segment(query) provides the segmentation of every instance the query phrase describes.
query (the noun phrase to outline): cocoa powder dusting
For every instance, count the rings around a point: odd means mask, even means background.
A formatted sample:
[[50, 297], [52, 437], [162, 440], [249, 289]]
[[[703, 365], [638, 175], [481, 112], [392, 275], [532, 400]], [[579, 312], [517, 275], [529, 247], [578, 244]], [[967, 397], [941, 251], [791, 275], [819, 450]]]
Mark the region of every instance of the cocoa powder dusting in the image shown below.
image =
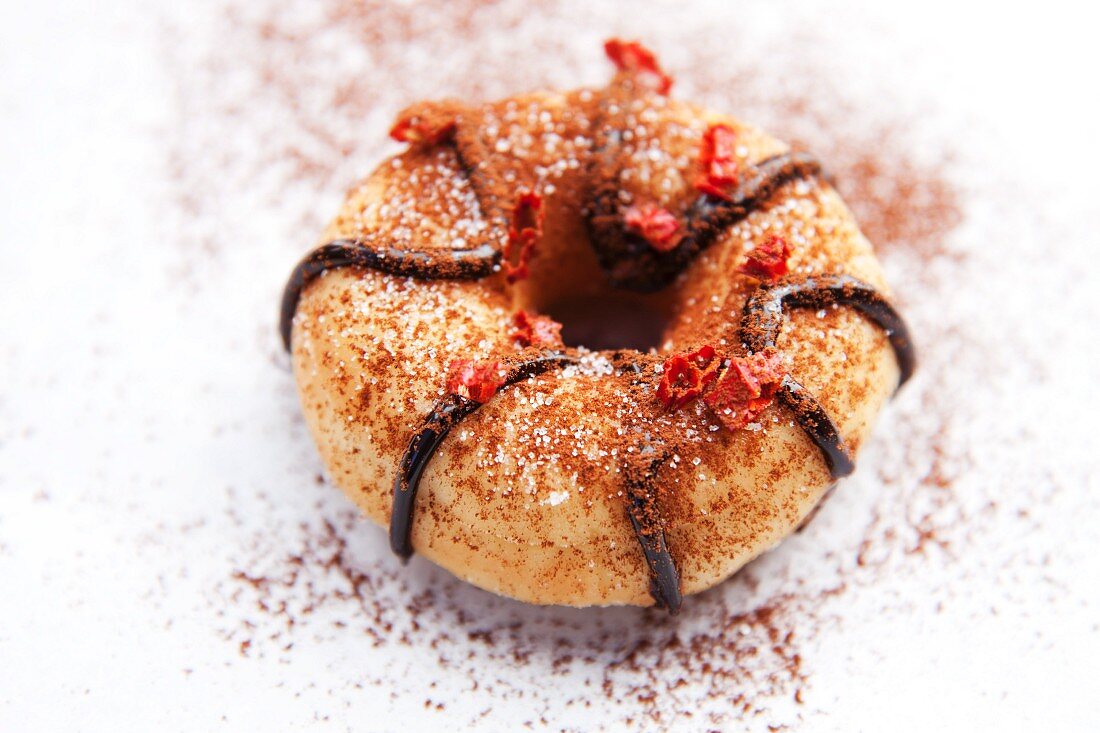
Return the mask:
[[[578, 712], [598, 705], [607, 720], [638, 729], [676, 725], [719, 730], [751, 718], [776, 729], [797, 725], [813, 692], [814, 650], [838, 618], [836, 600], [854, 588], [946, 555], [969, 537], [981, 511], [959, 506], [951, 493], [952, 480], [969, 465], [965, 447], [952, 442], [952, 395], [919, 378], [908, 389], [903, 403], [920, 406], [886, 419], [870, 452], [878, 474], [840, 485], [881, 497], [854, 505], [869, 510], [846, 521], [867, 524], [864, 534], [850, 537], [851, 553], [827, 557], [808, 578], [783, 548], [755, 562], [722, 586], [694, 597], [679, 619], [632, 608], [575, 610], [526, 606], [473, 588], [418, 559], [407, 576], [385, 552], [380, 536], [322, 486], [315, 520], [271, 527], [232, 552], [236, 565], [208, 595], [223, 620], [220, 632], [245, 660], [272, 659], [291, 666], [315, 663], [297, 652], [303, 644], [335, 654], [348, 639], [368, 639], [371, 646], [407, 649], [427, 695], [423, 706], [443, 711], [456, 686], [485, 704], [478, 716], [452, 725], [494, 725], [494, 706], [524, 704], [531, 728], [584, 717]], [[170, 163], [177, 179], [181, 210], [226, 221], [216, 209], [220, 187], [250, 185], [267, 209], [284, 211], [273, 226], [288, 234], [271, 255], [283, 261], [312, 239], [340, 193], [392, 149], [384, 134], [399, 109], [421, 97], [485, 98], [545, 86], [571, 87], [590, 60], [577, 58], [566, 41], [531, 30], [552, 11], [474, 2], [444, 3], [430, 9], [325, 0], [310, 14], [290, 3], [261, 10], [227, 5], [223, 35], [181, 88], [181, 106], [195, 107], [265, 144], [246, 148], [205, 127], [180, 130]], [[892, 279], [903, 303], [934, 297], [940, 266], [963, 266], [949, 236], [962, 217], [958, 193], [950, 180], [951, 148], [914, 155], [903, 118], [869, 119], [843, 92], [843, 80], [824, 79], [793, 45], [770, 59], [796, 81], [774, 86], [774, 71], [749, 58], [717, 61], [713, 44], [676, 54], [677, 93], [733, 114], [817, 154], [890, 270], [909, 269]], [[933, 374], [949, 365], [952, 350], [965, 347], [965, 335], [921, 309], [911, 326], [926, 357], [923, 369]], [[472, 49], [486, 33], [508, 25], [534, 39], [498, 55], [461, 52], [430, 68], [409, 56], [409, 48]], [[221, 72], [239, 63], [261, 84], [247, 90], [254, 105], [216, 91]], [[372, 669], [365, 658], [363, 676], [348, 685], [383, 691], [393, 670]], [[229, 223], [220, 232], [197, 238], [213, 258], [223, 257], [233, 234]], [[361, 73], [333, 73], [332, 48], [344, 49]], [[798, 541], [814, 544], [817, 532], [838, 531], [836, 516], [820, 527], [823, 517], [809, 526]], [[189, 162], [198, 149], [210, 150], [201, 163]], [[182, 254], [185, 265], [197, 259], [191, 248]]]
[[[591, 706], [597, 698], [619, 710], [622, 722], [641, 725], [690, 721], [702, 726], [720, 728], [732, 718], [744, 716], [768, 717], [777, 701], [800, 700], [808, 683], [799, 643], [833, 620], [826, 606], [829, 598], [845, 591], [844, 585], [807, 593], [787, 591], [745, 608], [727, 596], [749, 595], [758, 581], [751, 567], [733, 580], [734, 594], [708, 592], [691, 599], [688, 625], [675, 622], [659, 611], [636, 609], [562, 609], [531, 607], [476, 590], [432, 567], [426, 586], [408, 580], [400, 568], [381, 569], [350, 547], [349, 536], [369, 530], [353, 512], [341, 511], [331, 519], [303, 525], [282, 540], [296, 549], [279, 558], [265, 557], [270, 538], [259, 538], [240, 569], [212, 590], [214, 596], [238, 609], [252, 609], [235, 625], [227, 625], [221, 632], [243, 657], [298, 663], [293, 653], [297, 639], [335, 646], [348, 634], [366, 637], [372, 647], [399, 646], [426, 652], [438, 667], [425, 675], [466, 674], [474, 687], [488, 696], [509, 695], [516, 675], [546, 675], [574, 680], [563, 697], [551, 691], [545, 700], [531, 700], [552, 717], [564, 710]], [[712, 701], [700, 710], [680, 709], [673, 703], [684, 690]], [[364, 685], [384, 685], [386, 670], [365, 673]]]

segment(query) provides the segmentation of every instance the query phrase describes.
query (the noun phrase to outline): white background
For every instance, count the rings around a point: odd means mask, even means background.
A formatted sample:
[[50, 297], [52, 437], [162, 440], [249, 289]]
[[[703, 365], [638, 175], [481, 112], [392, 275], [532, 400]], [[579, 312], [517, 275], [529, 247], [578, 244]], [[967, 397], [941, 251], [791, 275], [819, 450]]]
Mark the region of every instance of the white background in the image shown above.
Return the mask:
[[[513, 2], [469, 13], [477, 41], [450, 32], [457, 19], [424, 6], [410, 40], [384, 49], [324, 14], [337, 3], [139, 3], [4, 3], [0, 16], [0, 731], [271, 730], [764, 729], [777, 724], [812, 730], [1095, 730], [1100, 723], [1100, 566], [1097, 421], [1097, 152], [1096, 21], [1081, 4], [837, 3], [562, 4], [542, 11]], [[923, 259], [894, 247], [882, 258], [922, 346], [922, 372], [886, 413], [859, 467], [808, 529], [717, 590], [692, 599], [674, 622], [646, 611], [541, 609], [492, 598], [417, 559], [405, 570], [387, 553], [382, 532], [357, 518], [321, 474], [273, 327], [281, 281], [353, 180], [386, 152], [385, 125], [402, 104], [418, 97], [600, 82], [607, 74], [598, 41], [613, 34], [646, 38], [675, 73], [700, 55], [753, 71], [751, 103], [678, 73], [677, 92], [788, 130], [804, 123], [769, 115], [769, 96], [787, 94], [810, 66], [825, 73], [847, 111], [806, 136], [819, 141], [890, 121], [918, 160], [943, 161], [963, 215], [941, 258]], [[355, 115], [328, 115], [327, 83], [368, 77], [381, 91]], [[268, 53], [291, 75], [291, 94], [263, 74]], [[328, 166], [321, 177], [296, 168], [292, 146]], [[797, 653], [799, 679], [784, 680], [780, 670]], [[933, 461], [949, 480], [937, 488], [927, 480]], [[770, 653], [774, 627], [794, 635]], [[257, 32], [267, 17], [290, 36]], [[241, 575], [277, 577], [259, 590]], [[675, 637], [681, 651], [656, 652]], [[536, 41], [554, 38], [552, 55]]]

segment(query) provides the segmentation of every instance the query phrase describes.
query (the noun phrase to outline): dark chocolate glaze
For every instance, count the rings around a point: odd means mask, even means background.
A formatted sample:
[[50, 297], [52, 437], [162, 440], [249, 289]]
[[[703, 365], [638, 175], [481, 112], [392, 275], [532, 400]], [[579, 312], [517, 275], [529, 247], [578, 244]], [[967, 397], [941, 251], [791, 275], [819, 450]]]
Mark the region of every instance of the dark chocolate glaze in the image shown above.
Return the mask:
[[689, 210], [688, 230], [692, 237], [705, 246], [709, 245], [728, 227], [742, 220], [769, 201], [778, 189], [788, 183], [813, 177], [821, 174], [821, 165], [815, 157], [805, 152], [793, 152], [777, 155], [764, 159], [751, 168], [729, 199], [722, 199], [707, 195], [700, 195]]
[[[628, 515], [636, 537], [642, 549], [650, 573], [650, 584], [649, 591], [657, 606], [665, 608], [671, 615], [677, 614], [682, 606], [682, 596], [679, 571], [670, 551], [653, 486], [658, 466], [665, 460], [666, 456], [661, 456], [652, 460], [642, 475], [634, 476], [628, 471], [626, 484], [629, 501]], [[656, 452], [650, 445], [642, 449], [643, 454]]]
[[[390, 526], [390, 546], [394, 553], [406, 561], [413, 552], [410, 538], [415, 500], [421, 477], [432, 457], [451, 429], [483, 404], [459, 395], [451, 394], [443, 398], [429, 414], [411, 441], [402, 458], [394, 484]], [[555, 367], [578, 362], [577, 358], [564, 352], [552, 351], [512, 366], [508, 371], [501, 389]]]
[[[899, 368], [899, 387], [910, 378], [915, 367], [915, 354], [906, 324], [890, 303], [872, 286], [847, 275], [824, 275], [798, 280], [785, 280], [773, 285], [763, 285], [749, 298], [744, 307], [741, 328], [741, 341], [751, 353], [775, 347], [786, 308], [821, 308], [835, 304], [850, 306], [869, 318], [885, 331], [896, 356]], [[777, 393], [777, 400], [791, 410], [800, 426], [819, 449], [834, 480], [849, 474], [854, 470], [854, 463], [835, 423], [818, 401], [795, 380], [787, 376]]]
[[414, 503], [421, 476], [435, 452], [454, 425], [482, 405], [476, 401], [454, 393], [443, 398], [426, 417], [420, 429], [413, 437], [402, 458], [395, 481], [390, 527], [390, 545], [393, 552], [406, 561], [412, 554], [410, 536]]
[[791, 308], [822, 308], [835, 304], [846, 305], [855, 309], [870, 319], [885, 331], [896, 356], [900, 372], [898, 388], [910, 378], [915, 368], [915, 354], [906, 324], [887, 299], [872, 286], [853, 277], [845, 275], [821, 275], [797, 279], [787, 279], [772, 285], [762, 286], [749, 298], [744, 307], [741, 331], [743, 343], [753, 352], [775, 347], [785, 310]]
[[854, 471], [855, 465], [834, 421], [816, 399], [799, 383], [788, 376], [784, 378], [782, 385], [776, 394], [777, 401], [792, 411], [799, 425], [819, 450], [825, 461], [831, 477], [834, 481], [850, 474]]
[[289, 351], [293, 318], [303, 290], [307, 284], [327, 270], [351, 266], [368, 268], [390, 274], [425, 279], [476, 280], [491, 274], [500, 261], [500, 251], [488, 243], [468, 250], [446, 250], [435, 252], [417, 252], [391, 248], [375, 248], [360, 240], [340, 239], [325, 244], [313, 250], [296, 265], [285, 287], [280, 310], [280, 332], [285, 348]]
[[[672, 615], [677, 614], [682, 606], [681, 577], [667, 540], [655, 486], [658, 470], [669, 458], [669, 451], [659, 451], [653, 436], [647, 430], [637, 436], [635, 453], [639, 458], [635, 461], [625, 461], [622, 466], [629, 502], [627, 514], [648, 566], [650, 578], [649, 592], [658, 607], [663, 607]], [[632, 382], [635, 387], [646, 380], [646, 373], [637, 351], [620, 350], [609, 354], [616, 370], [633, 376]]]
[[702, 194], [689, 206], [684, 219], [684, 237], [675, 249], [660, 253], [641, 237], [627, 230], [623, 223], [617, 182], [607, 182], [595, 191], [592, 212], [587, 220], [591, 240], [601, 265], [613, 286], [643, 292], [653, 292], [666, 286], [692, 262], [700, 252], [712, 245], [728, 227], [742, 220], [755, 210], [766, 206], [781, 187], [790, 182], [814, 177], [820, 173], [821, 166], [813, 156], [801, 151], [771, 157], [760, 162], [747, 171], [745, 177], [728, 200]]

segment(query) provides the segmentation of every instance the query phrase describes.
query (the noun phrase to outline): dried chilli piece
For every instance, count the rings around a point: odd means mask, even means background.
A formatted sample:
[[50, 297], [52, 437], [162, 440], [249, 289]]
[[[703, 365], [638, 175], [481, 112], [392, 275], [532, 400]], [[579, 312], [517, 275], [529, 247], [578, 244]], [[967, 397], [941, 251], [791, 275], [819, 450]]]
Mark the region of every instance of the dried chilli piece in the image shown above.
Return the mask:
[[604, 49], [607, 56], [615, 65], [618, 70], [640, 77], [648, 79], [659, 94], [668, 95], [674, 80], [662, 70], [654, 53], [637, 41], [624, 41], [613, 37], [604, 43]]
[[715, 124], [708, 127], [702, 138], [699, 156], [700, 172], [694, 183], [696, 189], [709, 195], [728, 200], [730, 198], [728, 190], [739, 183], [739, 168], [735, 152], [736, 144], [736, 132], [726, 124]]
[[777, 235], [771, 235], [763, 242], [755, 246], [753, 250], [746, 255], [746, 261], [737, 267], [737, 272], [763, 281], [770, 282], [785, 275], [789, 272], [788, 260], [791, 253], [791, 248], [785, 239]]
[[562, 346], [561, 334], [562, 324], [548, 317], [539, 315], [532, 315], [523, 310], [518, 310], [513, 317], [513, 327], [512, 338], [523, 346]]
[[625, 211], [624, 222], [628, 229], [639, 235], [647, 241], [652, 248], [660, 252], [669, 252], [678, 245], [682, 238], [679, 221], [671, 212], [652, 203], [632, 206]]
[[702, 375], [701, 379], [704, 386], [708, 386], [716, 381], [723, 359], [718, 357], [715, 349], [707, 344], [695, 351], [685, 354], [686, 358], [699, 369]]
[[714, 386], [703, 398], [706, 405], [711, 408], [725, 427], [731, 430], [739, 430], [751, 423], [769, 406], [787, 373], [776, 353], [770, 351], [753, 354], [743, 357], [733, 357]]
[[450, 139], [454, 135], [457, 122], [453, 111], [435, 103], [423, 102], [408, 107], [401, 113], [389, 132], [389, 136], [396, 141], [425, 146], [435, 145]]
[[448, 393], [455, 394], [484, 404], [491, 398], [505, 381], [500, 363], [496, 361], [478, 361], [467, 359], [460, 359], [449, 362], [446, 388]]
[[712, 346], [706, 345], [693, 352], [675, 354], [664, 362], [663, 371], [657, 391], [657, 397], [668, 410], [680, 409], [701, 396], [709, 385], [715, 382], [721, 362]]
[[534, 192], [523, 192], [519, 197], [513, 209], [507, 240], [502, 251], [503, 258], [502, 265], [508, 282], [513, 283], [529, 276], [529, 261], [534, 255], [536, 246], [542, 234], [543, 212], [541, 195]]

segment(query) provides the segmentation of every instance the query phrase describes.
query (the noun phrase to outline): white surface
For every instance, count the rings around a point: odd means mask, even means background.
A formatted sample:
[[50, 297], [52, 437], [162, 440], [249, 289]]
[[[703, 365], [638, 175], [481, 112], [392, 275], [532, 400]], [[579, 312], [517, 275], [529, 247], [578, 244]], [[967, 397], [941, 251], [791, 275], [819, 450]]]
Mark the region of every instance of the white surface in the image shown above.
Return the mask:
[[[324, 107], [324, 84], [309, 98], [308, 75], [371, 73], [396, 92], [379, 99], [341, 135], [379, 141], [401, 101], [468, 88], [473, 54], [452, 55], [426, 10], [423, 34], [405, 48], [403, 77], [390, 79], [380, 51], [331, 24], [310, 25], [321, 7], [254, 2], [234, 15], [217, 4], [120, 3], [110, 11], [86, 4], [6, 3], [0, 13], [0, 555], [0, 730], [321, 730], [558, 729], [761, 728], [780, 723], [815, 730], [1094, 730], [1100, 722], [1100, 566], [1097, 421], [1097, 267], [1095, 21], [1052, 3], [1024, 12], [968, 3], [918, 4], [890, 12], [876, 4], [700, 4], [684, 17], [673, 4], [519, 12], [513, 3], [478, 13], [486, 93], [599, 81], [606, 73], [597, 40], [615, 34], [646, 37], [674, 72], [693, 55], [728, 51], [733, 67], [762, 50], [805, 42], [854, 108], [851, 125], [892, 113], [917, 151], [956, 156], [950, 175], [963, 200], [964, 221], [949, 234], [953, 257], [924, 264], [900, 249], [883, 257], [922, 348], [922, 370], [885, 416], [859, 467], [808, 530], [751, 567], [744, 576], [689, 602], [680, 620], [641, 611], [538, 609], [492, 598], [415, 559], [406, 571], [386, 552], [382, 531], [354, 519], [336, 490], [315, 480], [321, 468], [302, 422], [272, 321], [283, 278], [352, 179], [388, 148], [373, 142], [332, 163], [328, 177], [298, 176], [280, 147], [292, 141], [332, 159], [331, 141], [304, 131], [295, 105]], [[267, 47], [232, 20], [237, 14], [315, 29], [275, 47], [295, 73], [302, 100], [287, 100], [259, 74]], [[324, 522], [349, 541], [343, 562], [367, 576], [361, 599], [349, 596], [348, 576], [318, 561], [334, 550]], [[942, 431], [949, 489], [934, 489], [914, 474]], [[760, 606], [777, 607], [772, 623], [797, 634], [777, 652], [738, 657], [748, 646], [770, 647]], [[560, 39], [569, 56], [534, 60], [530, 39], [538, 27]], [[259, 594], [238, 575], [271, 571], [287, 580]], [[640, 640], [697, 642], [689, 654], [657, 654]], [[776, 669], [797, 652], [805, 680], [777, 683]], [[255, 605], [286, 600], [297, 624]], [[938, 539], [912, 553], [922, 526]], [[692, 78], [678, 73], [678, 92], [692, 97]], [[307, 555], [298, 576], [287, 557]], [[632, 648], [644, 670], [623, 663]], [[408, 605], [422, 609], [413, 629]]]

